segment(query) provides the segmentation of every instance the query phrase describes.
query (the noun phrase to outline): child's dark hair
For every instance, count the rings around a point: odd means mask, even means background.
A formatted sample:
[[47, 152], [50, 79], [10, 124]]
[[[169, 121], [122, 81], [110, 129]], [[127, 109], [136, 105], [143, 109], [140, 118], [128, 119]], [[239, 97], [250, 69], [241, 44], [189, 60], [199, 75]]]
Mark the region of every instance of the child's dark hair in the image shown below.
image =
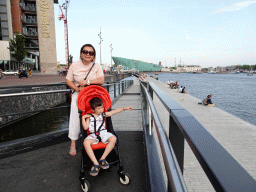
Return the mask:
[[96, 107], [104, 105], [104, 102], [98, 97], [94, 97], [94, 98], [89, 101], [89, 103], [92, 110], [93, 108], [93, 111]]

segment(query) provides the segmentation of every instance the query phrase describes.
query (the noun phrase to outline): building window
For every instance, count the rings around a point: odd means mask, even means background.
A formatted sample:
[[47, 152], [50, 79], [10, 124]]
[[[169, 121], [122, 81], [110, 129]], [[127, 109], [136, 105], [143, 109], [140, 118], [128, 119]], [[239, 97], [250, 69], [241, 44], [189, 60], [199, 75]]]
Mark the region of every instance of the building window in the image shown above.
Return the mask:
[[2, 38], [2, 29], [1, 20], [1, 16], [0, 19], [0, 40], [4, 40]]

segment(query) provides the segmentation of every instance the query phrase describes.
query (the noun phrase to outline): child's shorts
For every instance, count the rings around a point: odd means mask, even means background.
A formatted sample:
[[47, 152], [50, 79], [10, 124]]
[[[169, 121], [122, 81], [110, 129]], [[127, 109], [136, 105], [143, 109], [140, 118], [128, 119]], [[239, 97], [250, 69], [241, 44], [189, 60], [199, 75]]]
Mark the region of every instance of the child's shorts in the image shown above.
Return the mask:
[[[101, 130], [99, 136], [101, 137], [101, 141], [104, 143], [107, 143], [107, 141], [111, 136], [115, 136], [114, 135], [106, 130], [103, 130], [102, 132]], [[96, 138], [98, 137], [94, 134], [90, 134], [84, 139], [88, 139], [95, 140], [95, 143], [92, 144], [96, 144], [100, 141]]]

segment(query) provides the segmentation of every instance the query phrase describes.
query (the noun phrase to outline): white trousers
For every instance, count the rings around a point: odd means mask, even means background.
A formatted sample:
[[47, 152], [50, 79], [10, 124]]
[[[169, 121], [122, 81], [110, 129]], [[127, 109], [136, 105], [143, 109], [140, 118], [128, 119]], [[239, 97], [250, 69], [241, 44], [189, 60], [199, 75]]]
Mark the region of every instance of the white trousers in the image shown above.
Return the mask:
[[79, 138], [80, 128], [80, 123], [78, 110], [77, 103], [78, 92], [74, 92], [72, 95], [71, 107], [70, 111], [69, 128], [69, 132], [68, 137], [72, 140], [77, 140]]

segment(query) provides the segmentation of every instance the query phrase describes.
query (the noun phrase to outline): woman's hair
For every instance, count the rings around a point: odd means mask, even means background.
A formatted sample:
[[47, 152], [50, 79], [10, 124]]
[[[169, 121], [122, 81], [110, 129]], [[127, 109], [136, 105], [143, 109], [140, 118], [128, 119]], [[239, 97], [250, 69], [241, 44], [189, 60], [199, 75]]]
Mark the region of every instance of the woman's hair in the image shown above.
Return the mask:
[[96, 107], [104, 105], [104, 102], [98, 97], [94, 97], [94, 98], [89, 101], [89, 103], [92, 110], [93, 108], [93, 111]]
[[[96, 57], [96, 51], [94, 47], [90, 44], [85, 44], [81, 47], [80, 51], [80, 55], [81, 55], [84, 48], [85, 47], [89, 47], [93, 48], [94, 52], [94, 59], [91, 61], [95, 61]], [[81, 58], [81, 60], [82, 60], [82, 59]]]

